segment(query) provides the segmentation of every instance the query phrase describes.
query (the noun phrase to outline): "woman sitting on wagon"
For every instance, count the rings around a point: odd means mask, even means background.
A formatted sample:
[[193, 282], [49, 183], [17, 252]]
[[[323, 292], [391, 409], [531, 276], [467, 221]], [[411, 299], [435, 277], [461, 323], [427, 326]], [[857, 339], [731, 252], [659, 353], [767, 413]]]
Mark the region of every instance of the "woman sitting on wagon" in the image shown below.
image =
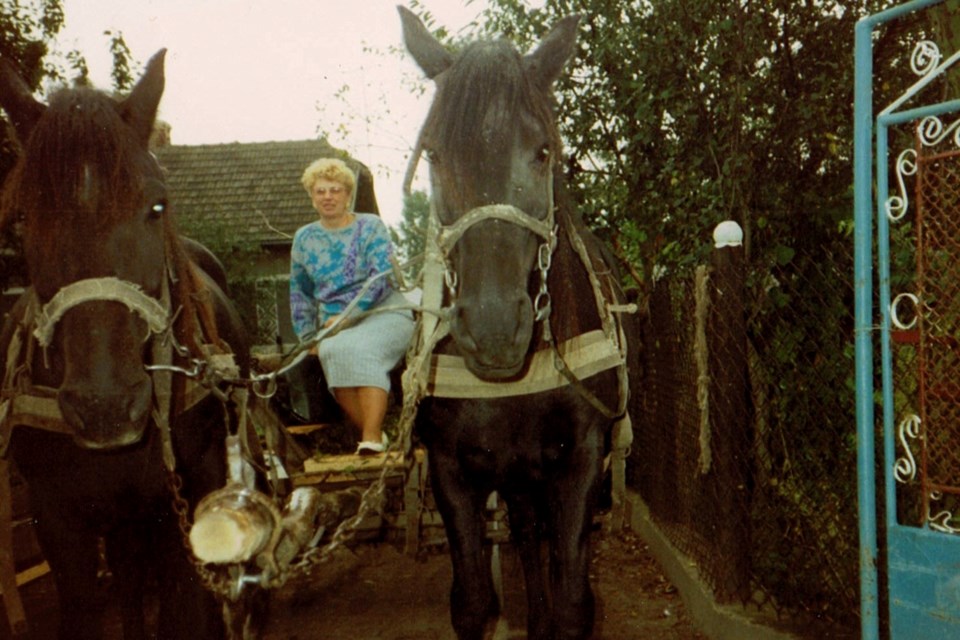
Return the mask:
[[[307, 167], [302, 176], [302, 182], [320, 218], [300, 228], [295, 235], [291, 251], [290, 300], [293, 327], [301, 342], [311, 339], [320, 330], [339, 320], [370, 278], [391, 270], [392, 243], [386, 227], [378, 215], [352, 212], [350, 203], [357, 182], [352, 171], [341, 159], [321, 158]], [[387, 410], [391, 371], [405, 354], [413, 332], [412, 314], [408, 311], [371, 312], [378, 308], [404, 305], [407, 301], [392, 285], [388, 276], [377, 279], [362, 295], [349, 315], [341, 320], [346, 328], [323, 340], [310, 351], [319, 357], [327, 384], [346, 416], [360, 431], [359, 455], [377, 454], [385, 450], [388, 440], [381, 427]]]

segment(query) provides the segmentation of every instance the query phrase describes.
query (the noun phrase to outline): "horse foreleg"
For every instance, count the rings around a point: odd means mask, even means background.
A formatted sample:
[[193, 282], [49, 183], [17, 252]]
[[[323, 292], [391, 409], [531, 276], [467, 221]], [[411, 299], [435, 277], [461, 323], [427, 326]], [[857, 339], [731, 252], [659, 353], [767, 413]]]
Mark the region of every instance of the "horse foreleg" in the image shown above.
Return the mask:
[[438, 508], [442, 516], [449, 543], [453, 570], [453, 584], [451, 588], [451, 621], [459, 640], [482, 640], [487, 632], [492, 630], [499, 615], [499, 602], [496, 596], [489, 561], [484, 544], [486, 525], [483, 513], [488, 494], [468, 486], [455, 464], [447, 464], [430, 456], [431, 482]]
[[185, 546], [183, 535], [172, 519], [161, 524], [163, 529], [157, 531], [158, 548], [157, 553], [160, 575], [160, 603], [157, 638], [161, 640], [176, 640], [198, 638], [218, 640], [226, 636], [222, 609], [212, 592], [207, 589], [192, 560], [192, 556]]
[[113, 575], [114, 589], [118, 595], [122, 628], [125, 640], [140, 640], [146, 638], [144, 606], [145, 565], [146, 559], [144, 549], [147, 539], [146, 532], [142, 528], [132, 527], [123, 527], [112, 532], [105, 539], [107, 561]]
[[60, 618], [58, 636], [62, 640], [100, 639], [102, 635], [103, 598], [97, 582], [97, 572], [99, 564], [99, 548], [97, 535], [82, 529], [78, 523], [58, 515], [40, 505], [53, 503], [42, 498], [42, 490], [34, 489], [34, 504], [36, 509], [38, 541], [50, 567], [57, 589]]
[[537, 640], [551, 637], [552, 604], [547, 596], [542, 552], [542, 543], [536, 505], [537, 501], [528, 488], [524, 488], [518, 493], [510, 493], [503, 496], [507, 503], [511, 537], [516, 548], [523, 567], [527, 599], [527, 637], [531, 640]]
[[558, 639], [583, 639], [591, 637], [595, 615], [595, 601], [589, 580], [590, 540], [593, 513], [599, 489], [602, 459], [598, 446], [595, 451], [585, 450], [580, 453], [570, 470], [553, 484], [549, 510], [550, 526], [553, 533], [550, 537], [550, 588], [552, 603], [552, 623], [554, 627], [554, 637]]

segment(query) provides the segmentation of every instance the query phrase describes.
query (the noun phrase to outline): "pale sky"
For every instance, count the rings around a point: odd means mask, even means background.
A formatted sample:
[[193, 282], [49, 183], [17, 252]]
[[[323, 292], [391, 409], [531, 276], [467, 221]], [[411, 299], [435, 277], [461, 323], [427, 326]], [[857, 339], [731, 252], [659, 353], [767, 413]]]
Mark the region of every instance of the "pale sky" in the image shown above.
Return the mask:
[[[55, 45], [62, 53], [76, 47], [86, 56], [93, 84], [109, 89], [111, 63], [105, 31], [121, 32], [136, 61], [142, 65], [158, 50], [166, 47], [166, 85], [159, 116], [171, 125], [173, 144], [198, 144], [315, 139], [321, 130], [329, 132], [331, 142], [351, 153], [374, 170], [377, 196], [384, 219], [394, 226], [401, 220], [402, 182], [408, 155], [426, 111], [432, 85], [424, 97], [416, 97], [415, 84], [422, 76], [412, 59], [390, 51], [403, 46], [396, 0], [64, 0], [66, 24]], [[477, 17], [486, 0], [424, 0], [423, 5], [454, 34]], [[346, 85], [345, 101], [336, 97]], [[427, 188], [421, 178], [414, 187]]]

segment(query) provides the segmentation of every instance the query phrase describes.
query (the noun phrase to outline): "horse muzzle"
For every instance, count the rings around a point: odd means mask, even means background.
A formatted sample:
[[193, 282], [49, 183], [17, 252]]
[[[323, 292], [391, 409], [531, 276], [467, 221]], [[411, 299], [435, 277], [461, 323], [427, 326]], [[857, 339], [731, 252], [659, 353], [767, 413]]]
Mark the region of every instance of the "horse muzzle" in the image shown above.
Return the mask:
[[526, 364], [533, 330], [533, 315], [531, 301], [524, 292], [518, 292], [509, 299], [492, 304], [461, 299], [456, 303], [450, 330], [467, 368], [480, 379], [493, 382], [513, 378], [522, 372]]
[[74, 442], [81, 448], [95, 450], [106, 450], [124, 447], [140, 441], [143, 437], [149, 421], [152, 398], [152, 384], [149, 378], [144, 377], [134, 383], [116, 391], [66, 384], [61, 387], [57, 397], [64, 419], [74, 432]]

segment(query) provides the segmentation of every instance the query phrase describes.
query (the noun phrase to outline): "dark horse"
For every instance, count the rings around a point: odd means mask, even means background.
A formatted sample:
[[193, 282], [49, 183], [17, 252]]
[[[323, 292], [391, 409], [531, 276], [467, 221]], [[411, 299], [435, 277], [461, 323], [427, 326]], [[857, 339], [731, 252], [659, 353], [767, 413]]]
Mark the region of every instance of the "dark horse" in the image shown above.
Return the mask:
[[485, 391], [473, 397], [424, 397], [414, 425], [428, 452], [433, 488], [450, 543], [454, 577], [451, 593], [451, 618], [459, 639], [479, 639], [497, 623], [499, 608], [485, 546], [484, 506], [493, 490], [507, 503], [511, 534], [523, 564], [526, 583], [529, 639], [589, 638], [594, 626], [595, 602], [588, 577], [590, 533], [614, 423], [623, 414], [624, 371], [619, 363], [581, 378], [572, 375], [550, 389], [522, 394], [538, 356], [547, 355], [548, 369], [556, 373], [553, 346], [603, 328], [606, 303], [598, 304], [597, 287], [611, 303], [616, 279], [602, 259], [603, 247], [585, 228], [562, 187], [561, 145], [552, 110], [552, 86], [574, 49], [579, 16], [563, 18], [531, 54], [523, 56], [506, 40], [473, 42], [455, 56], [448, 52], [410, 11], [400, 8], [406, 46], [426, 75], [436, 81], [436, 95], [421, 132], [419, 145], [430, 161], [432, 215], [440, 229], [437, 242], [446, 270], [449, 337], [438, 343], [437, 352], [457, 355]]
[[[0, 399], [10, 402], [27, 394], [46, 400], [63, 416], [52, 429], [7, 422], [5, 433], [13, 432], [8, 453], [29, 486], [39, 541], [51, 568], [59, 596], [60, 638], [102, 638], [102, 597], [98, 596], [99, 539], [103, 540], [127, 638], [145, 638], [144, 587], [156, 579], [160, 602], [155, 638], [218, 638], [225, 634], [220, 607], [199, 576], [184, 543], [184, 498], [190, 506], [225, 482], [226, 414], [222, 400], [208, 394], [188, 403], [186, 378], [163, 374], [164, 366], [188, 368], [208, 350], [232, 351], [244, 371], [249, 346], [241, 322], [220, 287], [190, 257], [199, 250], [180, 241], [171, 213], [161, 168], [147, 147], [164, 86], [163, 51], [150, 61], [144, 75], [125, 99], [118, 100], [88, 88], [62, 89], [45, 105], [36, 101], [9, 61], [0, 60], [0, 103], [10, 118], [21, 146], [20, 158], [4, 184], [1, 224], [18, 223], [31, 285], [11, 314], [0, 336], [0, 374], [7, 370]], [[14, 339], [24, 343], [19, 351], [8, 348]]]

